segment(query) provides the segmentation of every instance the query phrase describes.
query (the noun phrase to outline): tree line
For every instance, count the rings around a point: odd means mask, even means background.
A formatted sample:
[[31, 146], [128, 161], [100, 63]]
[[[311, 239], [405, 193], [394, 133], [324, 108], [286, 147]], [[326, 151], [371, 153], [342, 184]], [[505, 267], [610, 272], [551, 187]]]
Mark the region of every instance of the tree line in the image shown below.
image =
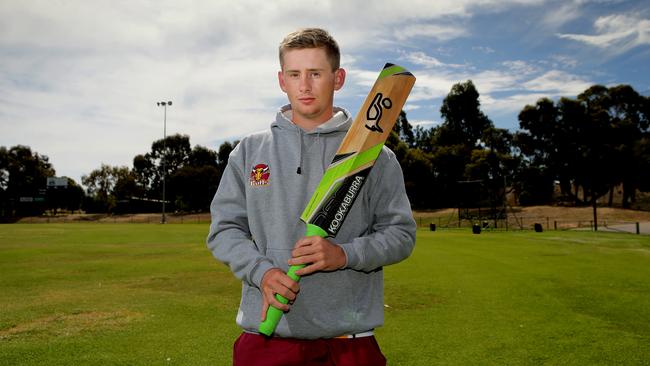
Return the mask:
[[[478, 92], [472, 81], [468, 80], [454, 85], [443, 101], [440, 111], [442, 123], [433, 127], [411, 126], [404, 111], [400, 115], [387, 144], [395, 152], [403, 170], [407, 192], [414, 208], [457, 207], [468, 195], [465, 182], [480, 182], [482, 189], [491, 192], [512, 192], [520, 205], [561, 203], [575, 205], [593, 205], [608, 194], [607, 204], [613, 205], [613, 192], [618, 187], [622, 188], [622, 207], [629, 207], [635, 200], [637, 191], [650, 192], [650, 98], [641, 95], [628, 85], [608, 86], [594, 85], [575, 97], [564, 97], [556, 101], [544, 97], [532, 105], [526, 105], [519, 114], [519, 130], [514, 132], [496, 127], [481, 109]], [[66, 188], [46, 187], [47, 178], [56, 176], [47, 156], [32, 151], [28, 146], [0, 147], [0, 217], [35, 215], [60, 210], [111, 213], [156, 212], [160, 210], [164, 178], [169, 211], [196, 212], [207, 211], [231, 152], [238, 142], [223, 142], [216, 151], [199, 145], [191, 147], [189, 136], [177, 134], [153, 142], [150, 151], [133, 157], [132, 167], [103, 165], [82, 177], [83, 188], [70, 177]]]
[[[611, 207], [615, 188], [622, 187], [622, 207], [627, 208], [635, 201], [637, 191], [650, 191], [650, 98], [641, 95], [628, 85], [608, 87], [595, 84], [574, 98], [564, 97], [555, 102], [548, 98], [542, 98], [533, 105], [526, 105], [518, 115], [520, 129], [514, 132], [496, 127], [480, 109], [479, 94], [471, 80], [454, 85], [439, 109], [444, 121], [438, 126], [427, 129], [409, 126], [404, 113], [399, 119], [393, 136], [387, 143], [397, 154], [404, 170], [407, 189], [413, 205], [417, 207], [456, 207], [465, 192], [462, 182], [480, 181], [489, 190], [495, 191], [505, 187], [515, 195], [517, 203], [524, 205], [559, 203], [574, 205], [595, 205], [598, 200], [609, 193], [607, 202]], [[554, 193], [557, 186], [560, 192], [559, 196]]]

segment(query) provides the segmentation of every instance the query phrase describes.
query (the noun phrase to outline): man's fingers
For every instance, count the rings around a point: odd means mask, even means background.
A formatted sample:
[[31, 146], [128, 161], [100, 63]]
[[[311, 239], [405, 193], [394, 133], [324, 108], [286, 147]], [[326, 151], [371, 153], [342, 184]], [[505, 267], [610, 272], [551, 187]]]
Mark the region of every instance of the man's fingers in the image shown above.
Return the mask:
[[276, 299], [274, 295], [272, 300], [271, 305], [276, 308], [285, 312], [289, 311], [290, 307], [289, 305], [285, 304], [283, 304]]
[[273, 292], [273, 296], [275, 299], [274, 294], [278, 294], [282, 296], [286, 299], [290, 301], [291, 301], [295, 300], [296, 296], [296, 292], [286, 287], [282, 286], [272, 291]]
[[303, 256], [311, 254], [317, 251], [316, 245], [310, 243], [301, 246], [297, 246], [293, 249], [291, 254], [294, 258]]
[[264, 322], [266, 319], [266, 315], [269, 307], [269, 303], [266, 300], [264, 296], [263, 297], [263, 301], [261, 313], [261, 322]]
[[[289, 309], [289, 305], [280, 303], [275, 296], [275, 292], [270, 291], [266, 293], [265, 294], [265, 300], [267, 303], [267, 308], [269, 304], [270, 305], [274, 307], [283, 311], [288, 311]], [[281, 294], [283, 296], [287, 299], [287, 297]]]
[[274, 297], [278, 294], [286, 299], [291, 303], [296, 299], [296, 295], [299, 290], [299, 285], [279, 269], [275, 268], [266, 272], [262, 279], [261, 288], [263, 300], [262, 312], [263, 311], [262, 319], [266, 319], [266, 313], [270, 305], [285, 312], [289, 310], [289, 305], [282, 303]]
[[295, 272], [299, 277], [319, 271], [332, 271], [340, 269], [346, 265], [346, 257], [345, 253], [341, 247], [321, 237], [308, 237], [299, 240], [292, 252], [292, 258], [288, 261], [289, 265], [306, 265], [308, 266]]
[[299, 284], [288, 276], [283, 274], [283, 276], [277, 278], [276, 280], [269, 284], [269, 288], [275, 293], [279, 294], [291, 301], [295, 299], [296, 295], [299, 291]]
[[288, 306], [279, 302], [275, 297], [276, 293], [291, 302], [295, 300], [299, 291], [299, 284], [287, 276], [284, 276], [279, 278], [275, 281], [269, 284], [267, 291], [268, 300], [270, 304], [280, 309], [284, 310], [288, 310]]
[[291, 292], [289, 296], [287, 296], [283, 295], [283, 296], [291, 301], [295, 300], [296, 295], [300, 290], [299, 284], [295, 281], [288, 277], [287, 277], [282, 280], [281, 284]]
[[294, 257], [289, 260], [289, 265], [297, 265], [308, 264], [320, 261], [324, 258], [323, 257], [322, 253], [314, 253], [316, 254], [301, 255], [303, 256]]
[[281, 303], [272, 295], [270, 296], [271, 302], [267, 301], [267, 298], [265, 294], [262, 306], [261, 321], [265, 321], [266, 317], [266, 315], [270, 306], [272, 306], [284, 312], [288, 311], [290, 307], [287, 305]]
[[315, 262], [301, 269], [296, 271], [296, 275], [301, 276], [307, 275], [321, 270], [322, 268], [323, 270], [323, 266], [322, 262]]
[[314, 240], [312, 239], [315, 237], [303, 237], [299, 239], [294, 246], [294, 249], [302, 247], [311, 245]]

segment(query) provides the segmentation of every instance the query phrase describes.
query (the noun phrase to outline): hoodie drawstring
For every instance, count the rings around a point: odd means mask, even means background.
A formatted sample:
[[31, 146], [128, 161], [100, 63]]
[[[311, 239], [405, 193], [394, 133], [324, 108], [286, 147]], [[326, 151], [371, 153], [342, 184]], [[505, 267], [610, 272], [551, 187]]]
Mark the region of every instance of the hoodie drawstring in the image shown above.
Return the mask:
[[296, 173], [299, 175], [301, 175], [301, 170], [303, 155], [303, 145], [302, 130], [299, 128], [297, 128], [299, 143], [300, 147], [299, 162]]

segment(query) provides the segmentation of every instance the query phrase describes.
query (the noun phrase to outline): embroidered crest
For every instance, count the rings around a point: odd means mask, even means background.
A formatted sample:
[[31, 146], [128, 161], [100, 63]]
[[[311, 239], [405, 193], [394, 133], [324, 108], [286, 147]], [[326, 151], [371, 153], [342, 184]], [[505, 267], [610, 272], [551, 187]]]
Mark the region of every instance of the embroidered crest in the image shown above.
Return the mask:
[[251, 186], [260, 186], [267, 185], [269, 180], [270, 174], [270, 170], [268, 165], [260, 163], [254, 166], [251, 172], [250, 177], [250, 182]]

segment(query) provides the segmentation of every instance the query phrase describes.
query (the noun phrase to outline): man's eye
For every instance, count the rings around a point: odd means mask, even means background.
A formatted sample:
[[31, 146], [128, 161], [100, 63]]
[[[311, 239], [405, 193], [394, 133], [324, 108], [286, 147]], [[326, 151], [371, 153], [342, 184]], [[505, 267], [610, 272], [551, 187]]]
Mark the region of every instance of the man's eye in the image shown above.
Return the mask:
[[318, 78], [322, 75], [318, 72], [313, 72], [312, 74], [311, 72], [311, 77], [314, 78]]
[[288, 74], [289, 78], [295, 79], [299, 77], [299, 74], [297, 73], [290, 73]]

